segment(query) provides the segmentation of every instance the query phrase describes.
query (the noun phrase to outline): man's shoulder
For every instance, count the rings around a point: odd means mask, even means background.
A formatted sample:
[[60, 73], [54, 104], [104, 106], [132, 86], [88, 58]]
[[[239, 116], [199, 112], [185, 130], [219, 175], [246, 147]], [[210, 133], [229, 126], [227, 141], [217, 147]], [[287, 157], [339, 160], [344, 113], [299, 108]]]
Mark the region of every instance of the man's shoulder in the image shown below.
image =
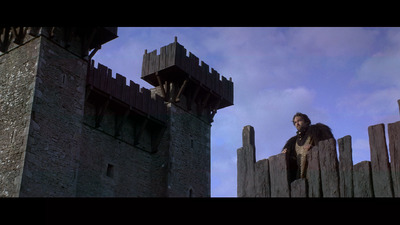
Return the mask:
[[313, 129], [322, 130], [330, 130], [332, 129], [328, 126], [322, 123], [317, 123], [313, 125], [312, 126], [311, 124], [309, 128]]
[[295, 143], [297, 138], [297, 136], [295, 136], [291, 137], [290, 139], [288, 139], [287, 143]]
[[310, 126], [309, 129], [310, 134], [315, 138], [316, 138], [319, 140], [323, 140], [328, 139], [333, 137], [332, 131], [330, 127], [324, 124], [320, 123], [316, 123], [316, 124]]

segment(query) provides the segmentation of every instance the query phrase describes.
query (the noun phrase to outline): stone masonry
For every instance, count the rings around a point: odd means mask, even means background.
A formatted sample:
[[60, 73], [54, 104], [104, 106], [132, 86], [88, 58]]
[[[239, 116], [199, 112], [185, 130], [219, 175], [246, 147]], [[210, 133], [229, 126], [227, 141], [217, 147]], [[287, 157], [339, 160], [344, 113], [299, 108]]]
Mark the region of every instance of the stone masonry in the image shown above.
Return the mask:
[[186, 49], [176, 41], [162, 49], [159, 56], [156, 51], [144, 54], [143, 61], [142, 78], [156, 86], [150, 90], [143, 88], [119, 74], [113, 74], [112, 70], [101, 64], [96, 65], [90, 58], [100, 49], [101, 45], [117, 37], [117, 28], [0, 27], [0, 196], [7, 197], [189, 197], [210, 197], [210, 142], [211, 124], [217, 110], [233, 104], [233, 83], [212, 69], [210, 74], [207, 66], [191, 53], [186, 57]]

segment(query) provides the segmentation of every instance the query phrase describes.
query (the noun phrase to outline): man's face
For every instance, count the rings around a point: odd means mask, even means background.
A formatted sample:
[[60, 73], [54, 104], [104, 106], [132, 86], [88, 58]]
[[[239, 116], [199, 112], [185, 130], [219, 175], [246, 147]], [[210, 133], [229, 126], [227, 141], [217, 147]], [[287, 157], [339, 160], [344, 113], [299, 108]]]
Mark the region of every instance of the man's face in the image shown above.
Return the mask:
[[300, 116], [296, 116], [293, 121], [294, 125], [295, 126], [297, 130], [299, 130], [307, 125], [304, 121], [304, 119]]

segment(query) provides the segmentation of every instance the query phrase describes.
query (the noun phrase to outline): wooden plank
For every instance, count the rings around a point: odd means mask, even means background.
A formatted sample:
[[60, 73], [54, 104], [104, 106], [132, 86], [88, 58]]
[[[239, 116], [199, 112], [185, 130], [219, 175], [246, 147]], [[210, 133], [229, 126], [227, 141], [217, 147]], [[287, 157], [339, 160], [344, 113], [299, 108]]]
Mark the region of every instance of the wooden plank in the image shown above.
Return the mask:
[[142, 72], [141, 76], [143, 77], [149, 74], [148, 71], [149, 73], [149, 66], [150, 56], [147, 52], [147, 48], [143, 56], [142, 63]]
[[270, 188], [269, 167], [269, 163], [268, 159], [264, 159], [257, 161], [255, 164], [255, 197], [270, 197]]
[[338, 163], [336, 149], [336, 142], [334, 138], [318, 142], [319, 152], [319, 162], [321, 173], [321, 181], [322, 193], [323, 197], [339, 197], [340, 195], [339, 186], [339, 182]]
[[271, 187], [270, 189], [271, 193], [271, 197], [290, 197], [290, 189], [288, 177], [288, 172], [287, 157], [288, 157], [286, 153], [282, 153], [275, 155], [268, 158], [270, 169], [269, 167], [270, 173], [270, 181]]
[[322, 197], [321, 184], [320, 170], [319, 161], [319, 153], [318, 148], [313, 147], [308, 153], [307, 156], [307, 163], [306, 177], [308, 181], [308, 197]]
[[254, 134], [254, 128], [250, 126], [244, 126], [242, 133], [243, 142], [243, 146], [237, 150], [237, 193], [238, 197], [255, 197], [255, 157]]
[[371, 164], [373, 185], [374, 195], [376, 197], [393, 197], [393, 192], [392, 188], [391, 175], [389, 163], [388, 156], [387, 146], [385, 137], [384, 124], [376, 124], [378, 125], [369, 126], [368, 129], [371, 159]]
[[374, 197], [372, 181], [371, 166], [371, 162], [367, 161], [363, 161], [354, 165], [353, 170], [354, 197], [370, 197], [368, 198]]
[[353, 197], [353, 171], [352, 150], [351, 137], [352, 136], [348, 135], [338, 139], [339, 157], [339, 164], [340, 192], [340, 196], [343, 197]]
[[399, 110], [399, 114], [400, 112], [400, 99], [396, 102], [398, 102]]
[[305, 178], [301, 178], [296, 180], [291, 183], [291, 197], [298, 198], [296, 197], [306, 198], [307, 196], [307, 182]]
[[253, 148], [249, 146], [243, 146], [237, 150], [237, 192], [238, 197], [255, 197], [255, 189], [254, 174], [255, 172], [253, 156], [254, 152], [254, 148]]
[[396, 197], [400, 197], [400, 121], [399, 121], [395, 123], [390, 123], [388, 124], [389, 146], [390, 155], [391, 163], [390, 162], [391, 168], [391, 172], [393, 184], [393, 188], [394, 196]]
[[149, 53], [148, 75], [149, 74], [156, 73], [154, 72], [158, 71], [158, 66], [160, 66], [156, 63], [158, 62], [157, 57], [158, 57], [157, 54], [157, 50], [155, 50]]
[[167, 46], [164, 46], [160, 48], [159, 63], [159, 70], [162, 70], [166, 68], [167, 66], [167, 49], [166, 51]]

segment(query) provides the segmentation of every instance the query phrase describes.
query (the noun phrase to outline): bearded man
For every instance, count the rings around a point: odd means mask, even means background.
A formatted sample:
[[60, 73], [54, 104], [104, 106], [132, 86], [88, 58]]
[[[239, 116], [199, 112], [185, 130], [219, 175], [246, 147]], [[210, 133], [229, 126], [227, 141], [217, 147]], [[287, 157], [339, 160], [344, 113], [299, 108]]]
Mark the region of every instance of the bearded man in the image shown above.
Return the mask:
[[291, 181], [301, 178], [305, 178], [306, 160], [306, 156], [308, 151], [314, 146], [318, 144], [318, 142], [329, 139], [334, 137], [329, 127], [321, 123], [318, 123], [314, 125], [311, 125], [311, 121], [307, 115], [302, 113], [297, 112], [293, 117], [292, 121], [297, 130], [296, 135], [288, 140], [283, 148], [282, 153], [287, 153], [289, 156], [289, 175]]

